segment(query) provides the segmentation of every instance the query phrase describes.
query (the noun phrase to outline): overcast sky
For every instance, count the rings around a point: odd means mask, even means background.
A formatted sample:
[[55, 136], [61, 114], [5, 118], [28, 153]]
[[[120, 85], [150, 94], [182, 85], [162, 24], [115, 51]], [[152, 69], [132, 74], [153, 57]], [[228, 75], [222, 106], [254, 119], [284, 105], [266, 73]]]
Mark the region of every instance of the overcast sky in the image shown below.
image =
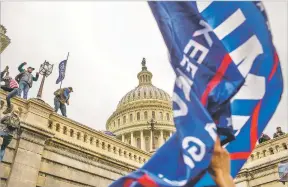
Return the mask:
[[[55, 65], [52, 75], [46, 81], [43, 95], [43, 99], [53, 107], [53, 92], [60, 86], [55, 84], [58, 74], [58, 63], [66, 58], [68, 52], [70, 52], [65, 80], [63, 86], [73, 86], [74, 92], [71, 96], [70, 104], [67, 108], [68, 116], [74, 120], [96, 129], [105, 129], [106, 120], [112, 114], [121, 98], [138, 84], [137, 74], [141, 69], [141, 58], [146, 58], [148, 68], [154, 75], [152, 80], [154, 85], [166, 91], [172, 96], [174, 80], [174, 73], [168, 62], [167, 51], [160, 32], [146, 2], [114, 2], [3, 2], [1, 6], [1, 22], [7, 29], [7, 33], [12, 42], [1, 56], [2, 67], [9, 64], [11, 74], [16, 77], [17, 71], [17, 66], [24, 61], [38, 70], [41, 64], [46, 60]], [[282, 65], [284, 78], [287, 84], [287, 1], [265, 2], [266, 7], [271, 24], [274, 37], [274, 43], [278, 51]], [[270, 136], [278, 124], [287, 132], [287, 86], [280, 104], [266, 131]], [[42, 76], [33, 86], [29, 93], [29, 97], [36, 97]]]

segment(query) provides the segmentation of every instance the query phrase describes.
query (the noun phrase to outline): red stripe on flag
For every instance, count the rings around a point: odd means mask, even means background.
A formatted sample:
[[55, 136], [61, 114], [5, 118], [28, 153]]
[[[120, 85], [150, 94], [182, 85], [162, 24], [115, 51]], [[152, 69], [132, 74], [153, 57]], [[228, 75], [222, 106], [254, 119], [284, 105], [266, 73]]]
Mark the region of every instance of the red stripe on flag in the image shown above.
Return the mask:
[[144, 174], [144, 175], [140, 177], [137, 181], [142, 185], [144, 186], [142, 187], [158, 187], [158, 185], [146, 174]]
[[261, 104], [261, 100], [260, 100], [254, 110], [252, 116], [250, 132], [250, 144], [251, 152], [255, 147], [255, 145], [258, 139], [258, 121], [260, 109]]
[[207, 104], [207, 100], [210, 93], [220, 82], [222, 79], [228, 67], [232, 61], [231, 56], [230, 58], [229, 54], [226, 54], [223, 59], [220, 66], [215, 74], [215, 75], [210, 81], [207, 86], [207, 87], [204, 92], [201, 98], [201, 103], [205, 106]]
[[250, 155], [250, 152], [238, 152], [236, 153], [230, 153], [230, 159], [233, 160], [247, 159]]
[[126, 179], [124, 182], [123, 187], [130, 187], [131, 185], [135, 180], [136, 179]]
[[274, 58], [274, 63], [271, 71], [268, 79], [270, 81], [275, 73], [277, 69], [279, 62], [279, 58], [277, 53], [275, 51]]

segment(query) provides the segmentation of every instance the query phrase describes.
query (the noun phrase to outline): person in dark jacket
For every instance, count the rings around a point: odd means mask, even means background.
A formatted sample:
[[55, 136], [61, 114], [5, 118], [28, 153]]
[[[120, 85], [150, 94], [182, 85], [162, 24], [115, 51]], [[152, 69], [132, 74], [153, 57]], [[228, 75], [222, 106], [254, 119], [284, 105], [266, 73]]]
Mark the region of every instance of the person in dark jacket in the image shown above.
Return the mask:
[[286, 134], [282, 131], [281, 127], [277, 127], [276, 129], [276, 133], [274, 133], [273, 138], [275, 138], [279, 137], [283, 135], [284, 135]]
[[[11, 103], [11, 99], [17, 95], [19, 91], [19, 85], [16, 80], [11, 77], [8, 75], [3, 78], [3, 80], [9, 84], [6, 89], [8, 90], [6, 91], [9, 91], [8, 95], [6, 96], [7, 106], [6, 110], [2, 113], [4, 114], [7, 114], [13, 111], [13, 105]], [[1, 109], [3, 108], [4, 104], [4, 103], [1, 99]]]
[[261, 143], [271, 140], [271, 138], [267, 135], [263, 133], [262, 134], [260, 138], [259, 138], [258, 142]]
[[12, 140], [14, 135], [19, 136], [20, 132], [20, 124], [19, 111], [17, 110], [18, 111], [13, 111], [12, 113], [5, 116], [1, 119], [0, 130], [0, 135], [3, 139], [3, 140], [0, 151], [0, 162], [2, 161], [7, 147], [10, 143]]
[[20, 96], [20, 98], [23, 91], [23, 98], [26, 99], [28, 98], [28, 93], [30, 88], [32, 87], [33, 81], [37, 81], [39, 77], [39, 73], [37, 71], [36, 76], [35, 78], [32, 74], [32, 73], [35, 69], [31, 67], [28, 67], [27, 70], [24, 70], [23, 67], [28, 63], [24, 62], [18, 68], [20, 74], [17, 75], [15, 79], [19, 82], [19, 89], [18, 96]]

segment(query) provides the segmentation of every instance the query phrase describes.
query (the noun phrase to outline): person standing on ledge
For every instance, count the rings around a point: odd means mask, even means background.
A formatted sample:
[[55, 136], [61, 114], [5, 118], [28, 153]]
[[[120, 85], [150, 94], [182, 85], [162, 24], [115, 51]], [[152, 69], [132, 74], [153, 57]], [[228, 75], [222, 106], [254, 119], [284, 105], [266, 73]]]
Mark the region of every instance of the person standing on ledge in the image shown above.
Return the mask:
[[[9, 91], [8, 95], [6, 96], [7, 106], [6, 110], [2, 113], [4, 114], [7, 114], [12, 112], [13, 110], [13, 105], [12, 105], [10, 100], [18, 94], [19, 90], [19, 86], [16, 80], [12, 79], [13, 78], [8, 75], [3, 78], [3, 80], [5, 83], [5, 85], [7, 85], [5, 89], [3, 90], [8, 91]], [[4, 101], [1, 100], [1, 104], [0, 109], [2, 109], [4, 105]]]
[[62, 88], [61, 90], [61, 88], [55, 91], [54, 93], [55, 97], [54, 100], [55, 112], [59, 112], [58, 111], [60, 107], [61, 112], [63, 116], [67, 117], [66, 110], [66, 106], [65, 104], [69, 105], [69, 103], [70, 93], [73, 92], [73, 88], [71, 87], [67, 87], [69, 88]]
[[7, 146], [9, 145], [13, 138], [13, 135], [19, 136], [20, 132], [20, 123], [19, 112], [17, 109], [10, 114], [8, 114], [1, 119], [0, 130], [0, 136], [3, 137], [3, 141], [1, 146], [0, 155], [0, 162], [2, 162]]
[[24, 70], [23, 67], [28, 63], [24, 62], [18, 68], [18, 69], [20, 73], [15, 78], [15, 79], [19, 84], [19, 90], [18, 95], [20, 98], [23, 91], [23, 98], [26, 99], [28, 98], [28, 93], [30, 88], [32, 87], [33, 81], [37, 81], [39, 77], [39, 73], [37, 71], [36, 76], [35, 78], [32, 74], [32, 73], [35, 69], [31, 67], [28, 67], [27, 70]]

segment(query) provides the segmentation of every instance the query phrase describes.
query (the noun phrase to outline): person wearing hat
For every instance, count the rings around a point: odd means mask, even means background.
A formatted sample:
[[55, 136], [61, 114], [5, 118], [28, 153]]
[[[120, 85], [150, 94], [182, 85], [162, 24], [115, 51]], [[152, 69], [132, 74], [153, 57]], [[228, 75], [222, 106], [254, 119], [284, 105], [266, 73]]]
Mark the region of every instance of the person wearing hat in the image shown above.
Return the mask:
[[0, 130], [0, 135], [3, 139], [3, 140], [0, 151], [0, 162], [2, 162], [7, 146], [9, 145], [12, 140], [14, 135], [19, 135], [20, 131], [20, 123], [19, 112], [20, 111], [16, 110], [11, 113], [6, 115], [1, 119]]
[[55, 91], [54, 94], [55, 95], [54, 102], [54, 107], [56, 113], [57, 111], [58, 113], [59, 107], [63, 116], [67, 117], [66, 110], [66, 106], [65, 104], [69, 105], [69, 103], [70, 93], [73, 92], [73, 88], [71, 87], [67, 87], [69, 88], [62, 88], [61, 90], [61, 88]]
[[28, 63], [24, 62], [18, 68], [20, 74], [17, 75], [15, 79], [19, 84], [19, 89], [18, 96], [20, 96], [20, 98], [23, 91], [23, 98], [27, 100], [29, 89], [32, 87], [33, 81], [37, 81], [39, 77], [39, 73], [37, 71], [36, 76], [35, 78], [32, 74], [32, 73], [35, 69], [31, 67], [28, 67], [27, 70], [23, 69], [23, 67]]
[[[9, 74], [7, 75], [3, 78], [3, 82], [4, 81], [6, 86], [4, 90], [10, 92], [6, 97], [7, 104], [7, 108], [3, 113], [3, 114], [7, 114], [11, 112], [12, 112], [13, 108], [13, 105], [11, 105], [11, 98], [15, 97], [18, 94], [19, 90], [19, 86], [16, 80], [9, 76]], [[4, 101], [1, 100], [1, 104], [0, 109], [2, 109], [4, 105]]]

